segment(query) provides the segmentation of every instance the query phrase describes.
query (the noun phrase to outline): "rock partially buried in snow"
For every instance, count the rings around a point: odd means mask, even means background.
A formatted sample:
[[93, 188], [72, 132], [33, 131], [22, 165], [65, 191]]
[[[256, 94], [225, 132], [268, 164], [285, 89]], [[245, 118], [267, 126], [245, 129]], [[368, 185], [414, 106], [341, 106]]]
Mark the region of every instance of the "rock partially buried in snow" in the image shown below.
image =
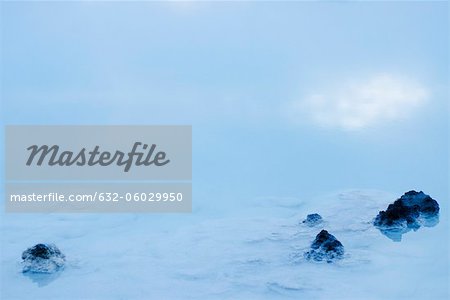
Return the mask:
[[312, 227], [321, 223], [322, 222], [322, 218], [319, 214], [315, 213], [311, 214], [308, 214], [307, 217], [302, 223], [310, 227]]
[[384, 235], [395, 241], [401, 241], [402, 235], [411, 230], [417, 231], [422, 226], [431, 227], [436, 225], [439, 221], [439, 203], [423, 192], [409, 191], [402, 196], [393, 203], [389, 205], [386, 211], [380, 211], [373, 223]]
[[334, 261], [334, 260], [342, 258], [344, 254], [344, 248], [341, 242], [335, 238], [332, 234], [328, 233], [326, 230], [322, 230], [316, 237], [311, 246], [311, 250], [305, 253], [305, 258], [309, 260], [322, 261], [326, 261], [329, 263]]
[[30, 248], [29, 248], [22, 253], [23, 265], [23, 272], [25, 273], [29, 272], [34, 273], [53, 273], [59, 270], [64, 267], [65, 260], [65, 256], [61, 252], [55, 245], [51, 244], [38, 244]]

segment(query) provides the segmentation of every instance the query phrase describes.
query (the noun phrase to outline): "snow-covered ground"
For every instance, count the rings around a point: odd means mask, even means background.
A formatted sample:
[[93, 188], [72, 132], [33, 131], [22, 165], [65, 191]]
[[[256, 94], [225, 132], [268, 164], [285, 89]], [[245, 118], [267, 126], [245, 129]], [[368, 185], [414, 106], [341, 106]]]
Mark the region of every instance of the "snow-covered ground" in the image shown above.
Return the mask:
[[[401, 242], [393, 242], [370, 224], [375, 215], [400, 196], [378, 191], [346, 191], [303, 201], [299, 199], [260, 198], [243, 205], [232, 212], [216, 216], [203, 209], [187, 215], [171, 214], [162, 215], [148, 214], [1, 214], [1, 299], [435, 299], [448, 299], [449, 265], [449, 232], [447, 200], [437, 199], [441, 206], [440, 222], [437, 226], [406, 233]], [[21, 271], [21, 254], [23, 250], [40, 242], [55, 243], [67, 257], [67, 265], [63, 271], [52, 275], [24, 275]], [[342, 242], [345, 248], [345, 258], [331, 264], [305, 261], [303, 255], [316, 235], [323, 227]], [[319, 212], [325, 220], [322, 224], [312, 228], [301, 224], [307, 213]]]

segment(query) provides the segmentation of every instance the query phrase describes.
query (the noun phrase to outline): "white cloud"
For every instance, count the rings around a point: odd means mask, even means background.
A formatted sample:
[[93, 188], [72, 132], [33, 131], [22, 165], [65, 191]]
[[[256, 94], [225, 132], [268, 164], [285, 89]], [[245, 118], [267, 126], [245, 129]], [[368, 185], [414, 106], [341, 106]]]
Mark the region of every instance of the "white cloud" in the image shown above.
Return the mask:
[[381, 122], [401, 119], [406, 117], [425, 103], [428, 97], [428, 93], [426, 89], [416, 82], [405, 78], [389, 74], [379, 74], [369, 78], [368, 80], [354, 80], [348, 81], [337, 86], [320, 92], [313, 93], [301, 100], [291, 103], [290, 112], [297, 121], [306, 119], [322, 126], [331, 127], [337, 127], [346, 130], [355, 130], [375, 125]]

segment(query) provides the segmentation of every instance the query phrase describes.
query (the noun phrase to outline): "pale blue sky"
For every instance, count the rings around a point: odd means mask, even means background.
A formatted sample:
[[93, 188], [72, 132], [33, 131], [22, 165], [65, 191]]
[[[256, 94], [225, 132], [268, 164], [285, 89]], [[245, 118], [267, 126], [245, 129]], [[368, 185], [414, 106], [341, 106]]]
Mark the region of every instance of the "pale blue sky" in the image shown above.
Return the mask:
[[60, 3], [44, 2], [2, 2], [2, 95], [2, 121], [9, 124], [192, 124], [194, 135], [194, 202], [212, 202], [230, 198], [239, 200], [260, 196], [292, 196], [307, 197], [345, 188], [370, 188], [386, 190], [400, 194], [410, 189], [421, 189], [437, 198], [448, 199], [448, 137], [448, 78], [448, 2], [321, 2], [208, 3], [160, 2], [155, 3], [81, 2]]

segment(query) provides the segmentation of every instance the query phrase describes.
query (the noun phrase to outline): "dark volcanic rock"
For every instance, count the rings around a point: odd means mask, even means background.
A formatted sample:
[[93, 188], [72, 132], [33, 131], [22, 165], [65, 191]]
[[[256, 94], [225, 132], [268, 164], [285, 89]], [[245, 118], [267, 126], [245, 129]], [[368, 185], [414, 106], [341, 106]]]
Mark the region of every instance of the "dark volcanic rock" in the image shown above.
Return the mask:
[[439, 207], [438, 202], [422, 192], [410, 191], [402, 196], [393, 203], [389, 205], [386, 211], [380, 211], [374, 220], [373, 224], [385, 235], [395, 241], [400, 241], [403, 234], [411, 230], [411, 229], [415, 231], [422, 226], [431, 227], [436, 225], [439, 221]]
[[322, 218], [319, 214], [315, 213], [311, 214], [308, 214], [306, 219], [301, 222], [306, 225], [311, 227], [316, 225], [322, 222]]
[[321, 261], [325, 260], [329, 263], [336, 259], [342, 258], [344, 254], [344, 248], [340, 241], [336, 239], [333, 235], [329, 234], [326, 230], [322, 230], [316, 237], [311, 246], [311, 250], [305, 253], [305, 258], [309, 260], [311, 259], [317, 261]]
[[65, 256], [61, 252], [55, 245], [51, 244], [38, 244], [30, 248], [29, 248], [22, 253], [23, 265], [23, 272], [44, 273], [52, 273], [59, 270], [64, 266], [65, 260]]

